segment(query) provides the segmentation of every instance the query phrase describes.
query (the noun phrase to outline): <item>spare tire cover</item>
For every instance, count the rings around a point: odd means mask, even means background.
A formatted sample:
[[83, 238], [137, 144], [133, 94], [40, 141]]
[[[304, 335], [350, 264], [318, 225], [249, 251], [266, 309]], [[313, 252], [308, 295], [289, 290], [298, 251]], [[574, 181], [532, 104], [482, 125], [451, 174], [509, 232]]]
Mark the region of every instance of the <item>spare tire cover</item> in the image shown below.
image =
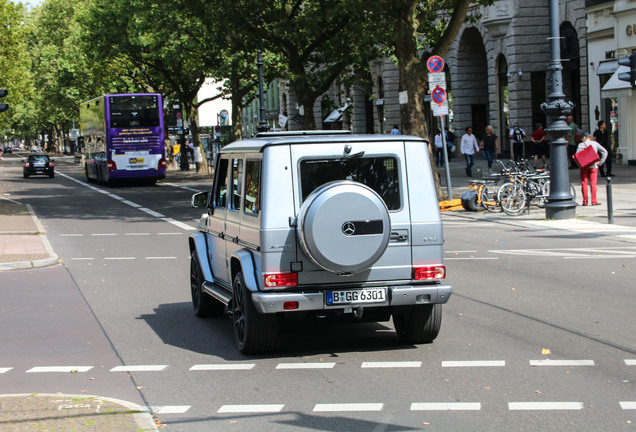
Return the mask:
[[366, 270], [380, 258], [386, 249], [390, 238], [390, 221], [388, 209], [380, 196], [373, 190], [367, 186], [357, 182], [343, 180], [327, 183], [319, 187], [310, 194], [301, 206], [298, 219], [299, 242], [306, 255], [315, 263], [326, 270], [336, 273], [356, 273]]

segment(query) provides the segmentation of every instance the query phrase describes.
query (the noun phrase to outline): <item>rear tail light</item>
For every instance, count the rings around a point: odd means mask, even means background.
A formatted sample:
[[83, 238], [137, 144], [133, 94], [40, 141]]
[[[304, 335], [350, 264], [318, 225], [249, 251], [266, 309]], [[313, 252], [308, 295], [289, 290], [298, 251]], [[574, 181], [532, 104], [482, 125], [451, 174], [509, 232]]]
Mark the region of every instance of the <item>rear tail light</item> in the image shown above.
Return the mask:
[[286, 287], [295, 286], [298, 284], [297, 277], [297, 273], [270, 273], [264, 275], [264, 287]]
[[159, 160], [158, 167], [160, 169], [166, 169], [167, 167], [166, 160], [162, 158], [162, 159]]
[[117, 166], [115, 162], [113, 161], [107, 161], [107, 169], [108, 171], [117, 170]]
[[413, 267], [413, 280], [440, 280], [444, 279], [446, 274], [446, 270], [444, 265], [436, 265], [432, 266]]

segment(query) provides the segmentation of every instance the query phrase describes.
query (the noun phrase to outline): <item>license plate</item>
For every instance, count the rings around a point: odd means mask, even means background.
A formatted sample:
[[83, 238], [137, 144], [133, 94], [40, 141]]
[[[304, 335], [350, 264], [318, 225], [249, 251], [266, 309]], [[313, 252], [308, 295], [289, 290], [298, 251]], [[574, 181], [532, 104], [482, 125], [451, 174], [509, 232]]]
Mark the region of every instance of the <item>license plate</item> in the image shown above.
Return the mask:
[[386, 288], [365, 288], [367, 289], [348, 290], [327, 291], [327, 297], [326, 304], [329, 305], [350, 304], [355, 303], [385, 303], [387, 299], [386, 292]]
[[139, 158], [129, 158], [129, 163], [132, 164], [143, 164], [144, 162], [144, 158], [143, 158], [137, 157]]
[[35, 162], [34, 165], [36, 167], [42, 167], [46, 164], [43, 162]]

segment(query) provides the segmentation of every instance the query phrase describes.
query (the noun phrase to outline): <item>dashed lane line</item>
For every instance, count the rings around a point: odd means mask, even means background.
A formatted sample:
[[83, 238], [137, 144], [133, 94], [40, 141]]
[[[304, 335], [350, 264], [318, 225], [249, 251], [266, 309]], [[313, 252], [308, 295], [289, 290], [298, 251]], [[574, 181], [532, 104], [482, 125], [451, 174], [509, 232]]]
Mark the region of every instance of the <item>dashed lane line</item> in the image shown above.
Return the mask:
[[585, 405], [581, 402], [510, 402], [508, 405], [510, 411], [531, 410], [582, 410]]
[[373, 411], [382, 411], [384, 404], [382, 403], [326, 403], [324, 404], [316, 404], [313, 409], [313, 412], [350, 412]]
[[626, 365], [635, 366], [636, 366], [636, 359], [625, 359], [624, 361]]
[[152, 412], [156, 414], [183, 414], [187, 412], [192, 406], [186, 405], [175, 405], [172, 406], [151, 407]]
[[422, 363], [421, 361], [399, 361], [397, 362], [363, 362], [360, 368], [417, 368], [421, 367]]
[[454, 403], [440, 402], [435, 403], [412, 403], [410, 410], [413, 411], [476, 411], [481, 410], [481, 403], [476, 402]]
[[167, 368], [167, 365], [130, 365], [126, 366], [117, 366], [109, 370], [112, 372], [135, 372], [158, 371], [162, 371]]
[[204, 371], [233, 370], [249, 370], [254, 368], [256, 364], [198, 364], [193, 366], [188, 370], [193, 371]]
[[0, 373], [5, 373], [13, 369], [12, 367], [7, 367], [3, 368], [0, 368]]
[[636, 401], [621, 401], [620, 404], [623, 410], [636, 410]]
[[554, 360], [546, 359], [544, 360], [530, 360], [530, 365], [538, 367], [545, 366], [594, 366], [595, 364], [593, 360]]
[[92, 366], [48, 366], [44, 367], [34, 367], [26, 371], [26, 373], [77, 373], [86, 372], [94, 368]]
[[301, 369], [330, 369], [335, 367], [336, 363], [334, 362], [327, 362], [323, 363], [279, 363], [275, 368], [279, 370]]
[[496, 360], [494, 361], [442, 361], [442, 367], [450, 368], [451, 367], [455, 368], [462, 367], [505, 367], [505, 360]]
[[192, 231], [197, 229], [182, 222], [177, 221], [151, 209], [146, 208], [139, 204], [123, 198], [110, 192], [101, 189], [92, 185], [87, 184], [59, 171], [58, 174], [82, 186], [117, 200], [125, 204], [142, 211], [149, 215], [163, 220], [185, 230]]
[[271, 413], [280, 412], [283, 408], [285, 404], [253, 404], [249, 405], [223, 405], [216, 413], [232, 413], [236, 414], [241, 413]]

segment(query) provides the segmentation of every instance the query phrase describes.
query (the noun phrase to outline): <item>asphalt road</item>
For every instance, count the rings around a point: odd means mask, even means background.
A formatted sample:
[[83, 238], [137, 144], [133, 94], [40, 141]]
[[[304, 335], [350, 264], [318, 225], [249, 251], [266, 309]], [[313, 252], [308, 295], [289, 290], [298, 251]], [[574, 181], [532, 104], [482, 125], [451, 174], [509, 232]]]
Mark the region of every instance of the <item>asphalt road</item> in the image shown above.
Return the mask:
[[[605, 237], [444, 216], [447, 281], [455, 287], [452, 298], [444, 308], [442, 331], [433, 345], [407, 346], [398, 344], [391, 322], [344, 325], [340, 323], [290, 323], [283, 328], [280, 351], [267, 356], [243, 356], [234, 348], [230, 319], [198, 320], [192, 313], [189, 295], [188, 231], [194, 228], [200, 211], [189, 207], [190, 194], [210, 186], [196, 181], [160, 182], [157, 186], [105, 187], [85, 183], [77, 166], [66, 160], [58, 161], [56, 178], [21, 178], [19, 167], [5, 163], [0, 181], [12, 181], [13, 198], [30, 203], [47, 231], [48, 238], [64, 264], [53, 268], [0, 273], [0, 329], [0, 386], [2, 393], [54, 392], [99, 394], [149, 406], [168, 431], [460, 431], [567, 431], [634, 430], [636, 423], [636, 326], [634, 289], [636, 245]], [[32, 367], [75, 367], [72, 371], [33, 373]]]

